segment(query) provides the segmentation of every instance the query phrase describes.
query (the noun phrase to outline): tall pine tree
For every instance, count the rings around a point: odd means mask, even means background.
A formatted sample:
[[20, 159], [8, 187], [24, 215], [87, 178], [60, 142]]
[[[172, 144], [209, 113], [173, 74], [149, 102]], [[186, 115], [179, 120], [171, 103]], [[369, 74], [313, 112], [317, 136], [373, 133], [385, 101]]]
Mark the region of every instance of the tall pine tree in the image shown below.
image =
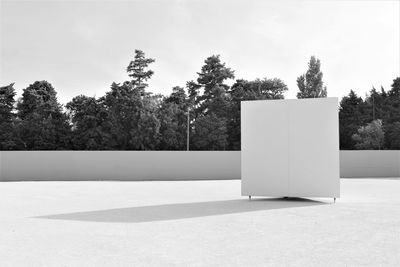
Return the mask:
[[154, 72], [148, 69], [149, 65], [155, 61], [154, 59], [146, 58], [144, 52], [136, 49], [134, 58], [129, 64], [127, 68], [127, 72], [132, 79], [123, 83], [122, 85], [115, 83], [111, 84], [111, 91], [107, 92], [105, 96], [100, 99], [107, 109], [112, 126], [110, 134], [115, 141], [114, 149], [123, 150], [152, 150], [156, 149], [158, 144], [160, 123], [157, 117], [157, 110], [160, 104], [160, 96], [153, 96], [145, 90], [148, 85], [146, 81], [150, 79]]
[[131, 77], [131, 84], [141, 92], [144, 93], [145, 88], [149, 85], [145, 81], [149, 80], [154, 73], [154, 71], [147, 69], [150, 64], [155, 62], [155, 59], [145, 57], [145, 53], [141, 50], [135, 50], [135, 54], [134, 58], [129, 64], [127, 68], [128, 75]]
[[320, 69], [320, 60], [312, 56], [308, 64], [308, 69], [306, 73], [302, 75], [297, 78], [297, 83], [299, 90], [297, 94], [297, 98], [318, 98], [327, 96], [327, 88], [323, 84], [322, 78], [323, 74]]
[[197, 84], [193, 82], [188, 83], [189, 87], [189, 99], [193, 99], [193, 105], [191, 109], [194, 114], [194, 119], [191, 130], [191, 149], [198, 150], [225, 150], [228, 148], [227, 129], [229, 106], [229, 96], [228, 92], [229, 86], [224, 83], [227, 79], [234, 79], [234, 71], [227, 67], [221, 61], [219, 55], [214, 55], [207, 58], [198, 75]]
[[14, 122], [15, 116], [13, 112], [13, 108], [15, 101], [14, 97], [16, 95], [13, 83], [7, 86], [0, 87], [0, 150], [10, 150], [17, 149], [17, 142], [15, 134], [16, 134], [14, 126]]

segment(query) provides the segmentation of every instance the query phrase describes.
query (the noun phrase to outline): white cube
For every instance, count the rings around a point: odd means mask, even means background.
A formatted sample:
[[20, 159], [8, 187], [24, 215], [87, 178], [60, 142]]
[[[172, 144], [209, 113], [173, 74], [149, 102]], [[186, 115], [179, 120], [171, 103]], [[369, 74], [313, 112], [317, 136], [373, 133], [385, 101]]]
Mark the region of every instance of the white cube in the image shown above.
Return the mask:
[[339, 159], [338, 98], [315, 98], [309, 99], [269, 100], [241, 101], [241, 175], [242, 195], [251, 196], [304, 197], [327, 197], [338, 198], [340, 194]]

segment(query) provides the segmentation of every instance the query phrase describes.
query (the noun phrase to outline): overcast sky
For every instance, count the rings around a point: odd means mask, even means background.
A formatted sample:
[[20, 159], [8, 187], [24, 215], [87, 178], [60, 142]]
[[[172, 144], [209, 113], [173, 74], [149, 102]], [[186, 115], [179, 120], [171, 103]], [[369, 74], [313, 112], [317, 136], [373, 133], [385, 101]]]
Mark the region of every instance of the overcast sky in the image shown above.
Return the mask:
[[321, 60], [324, 82], [328, 89], [328, 96], [344, 96], [352, 89], [363, 96], [374, 86], [389, 89], [393, 79], [400, 76], [399, 39], [400, 32], [399, 1], [248, 1], [220, 1], [214, 0], [184, 1], [162, 0], [110, 1], [0, 1], [0, 83], [4, 86], [14, 81], [20, 98], [22, 89], [37, 80], [47, 80], [57, 89], [59, 101], [65, 104], [78, 94], [102, 96], [109, 88], [111, 83], [127, 80], [126, 68], [136, 49], [140, 49], [157, 61], [151, 66], [155, 73], [149, 84], [149, 90], [155, 93], [169, 94], [174, 85], [184, 86], [187, 80], [196, 79], [205, 58], [213, 54], [220, 54], [223, 62], [234, 70], [236, 78], [252, 79], [265, 77], [282, 79], [289, 87], [286, 98], [294, 98], [297, 92], [296, 77], [305, 72], [310, 55], [314, 55]]

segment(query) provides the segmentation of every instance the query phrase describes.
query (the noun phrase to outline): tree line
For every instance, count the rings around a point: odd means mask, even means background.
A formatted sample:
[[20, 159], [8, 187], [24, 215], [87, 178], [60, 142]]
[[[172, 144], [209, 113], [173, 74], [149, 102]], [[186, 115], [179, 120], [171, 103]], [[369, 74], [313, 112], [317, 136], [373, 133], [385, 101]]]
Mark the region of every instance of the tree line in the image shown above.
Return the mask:
[[339, 121], [340, 135], [340, 149], [346, 150], [359, 149], [383, 149], [400, 150], [400, 77], [394, 79], [390, 89], [387, 92], [382, 86], [380, 90], [372, 88], [364, 99], [358, 96], [352, 89], [347, 96], [343, 97], [340, 103]]
[[[0, 150], [196, 150], [240, 150], [240, 101], [248, 100], [283, 99], [288, 88], [280, 78], [267, 78], [251, 80], [237, 79], [230, 87], [226, 81], [235, 79], [235, 72], [222, 62], [219, 55], [214, 55], [207, 58], [197, 75], [197, 80], [188, 81], [184, 87], [174, 86], [170, 95], [165, 96], [151, 93], [148, 89], [148, 82], [154, 73], [151, 69], [151, 65], [156, 60], [146, 57], [143, 51], [135, 50], [134, 58], [130, 61], [126, 70], [129, 79], [121, 83], [113, 82], [105, 95], [97, 98], [83, 95], [76, 96], [63, 107], [58, 101], [56, 90], [48, 81], [36, 81], [23, 90], [22, 97], [16, 100], [14, 84], [0, 87]], [[341, 100], [339, 111], [340, 123], [340, 149], [369, 149], [371, 145], [375, 149], [400, 149], [400, 99], [400, 78], [397, 78], [389, 92], [371, 90], [370, 95], [364, 100], [352, 92]], [[327, 97], [327, 89], [322, 80], [323, 75], [320, 69], [320, 61], [314, 57], [310, 58], [307, 72], [297, 78], [298, 98]], [[378, 148], [375, 147], [377, 128], [381, 130], [383, 138]]]

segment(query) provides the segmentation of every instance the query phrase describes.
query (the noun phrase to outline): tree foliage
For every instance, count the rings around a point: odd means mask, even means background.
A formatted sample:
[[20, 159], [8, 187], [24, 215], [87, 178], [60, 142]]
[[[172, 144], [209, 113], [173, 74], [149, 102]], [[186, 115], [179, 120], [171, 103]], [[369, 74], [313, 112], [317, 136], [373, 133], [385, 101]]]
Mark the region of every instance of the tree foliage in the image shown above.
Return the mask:
[[16, 132], [14, 128], [14, 122], [15, 114], [13, 114], [13, 108], [15, 101], [14, 97], [16, 95], [14, 87], [13, 83], [7, 86], [0, 87], [0, 150], [9, 150], [16, 149], [17, 147]]
[[340, 143], [340, 149], [355, 149], [355, 142], [352, 136], [357, 130], [365, 121], [363, 113], [363, 105], [364, 107], [363, 99], [356, 94], [352, 89], [348, 96], [343, 97], [340, 103], [339, 121]]
[[206, 115], [196, 118], [198, 119], [194, 122], [193, 137], [192, 143], [196, 150], [226, 150], [228, 144], [227, 141], [227, 137], [226, 118], [218, 117], [215, 113], [211, 113]]
[[234, 71], [227, 67], [221, 61], [219, 55], [213, 55], [205, 60], [200, 72], [198, 74], [197, 84], [192, 81], [187, 84], [191, 106], [189, 110], [192, 110], [193, 116], [191, 132], [192, 141], [190, 142], [192, 150], [226, 150], [227, 146], [227, 128], [229, 107], [230, 101], [228, 92], [229, 86], [225, 84], [226, 80], [234, 78]]
[[110, 149], [115, 146], [114, 141], [110, 134], [112, 127], [112, 125], [109, 119], [109, 115], [106, 108], [102, 102], [93, 97], [89, 97], [82, 95], [73, 98], [66, 106], [69, 112], [70, 119], [73, 124], [72, 131], [72, 137], [73, 149], [78, 150], [99, 150]]
[[135, 50], [135, 54], [134, 58], [129, 64], [127, 68], [128, 75], [132, 78], [131, 80], [132, 86], [136, 87], [139, 91], [143, 92], [144, 90], [148, 85], [145, 81], [149, 80], [154, 73], [154, 71], [150, 70], [147, 69], [150, 64], [154, 62], [155, 62], [155, 60], [150, 58], [146, 58], [144, 52], [140, 50]]
[[[340, 149], [360, 149], [360, 145], [356, 146], [356, 142], [352, 135], [358, 134], [358, 129], [362, 126], [373, 121], [380, 120], [382, 123], [382, 130], [385, 133], [384, 144], [380, 146], [380, 149], [398, 149], [398, 125], [400, 121], [400, 78], [394, 79], [390, 90], [386, 92], [382, 86], [379, 91], [374, 88], [372, 88], [364, 100], [356, 95], [352, 90], [349, 95], [344, 97], [341, 102], [339, 115], [340, 137]], [[378, 146], [373, 146], [377, 149]]]
[[122, 84], [113, 83], [110, 90], [105, 96], [100, 99], [107, 111], [111, 126], [109, 133], [110, 137], [114, 141], [109, 148], [120, 150], [152, 150], [157, 148], [159, 137], [159, 132], [160, 122], [156, 115], [159, 104], [159, 96], [153, 96], [145, 91], [147, 84], [144, 82], [150, 79], [154, 72], [148, 69], [149, 64], [153, 63], [155, 59], [146, 58], [144, 53], [139, 50], [135, 50], [135, 56], [128, 66], [127, 71], [132, 80], [127, 81]]
[[356, 143], [355, 146], [357, 149], [364, 150], [368, 150], [381, 149], [383, 148], [384, 140], [384, 132], [382, 128], [382, 121], [378, 119], [373, 121], [365, 126], [361, 126], [358, 130], [357, 133], [352, 136], [352, 137]]
[[173, 91], [170, 96], [164, 98], [159, 109], [158, 113], [158, 117], [160, 121], [160, 140], [159, 149], [164, 150], [186, 150], [187, 132], [187, 121], [188, 103], [188, 99], [186, 94], [184, 88], [177, 86], [173, 88]]
[[386, 148], [389, 148], [395, 150], [400, 150], [400, 121], [396, 122], [392, 123], [394, 124], [389, 124], [384, 127], [385, 131], [385, 144]]
[[158, 103], [158, 99], [148, 94], [143, 94], [142, 87], [135, 87], [128, 81], [121, 85], [113, 83], [111, 87], [111, 91], [107, 92], [100, 100], [106, 107], [111, 125], [110, 136], [115, 142], [111, 148], [120, 150], [122, 149], [131, 150], [150, 150], [156, 148], [159, 129], [159, 123], [156, 114]]
[[323, 74], [320, 69], [320, 60], [312, 56], [308, 64], [308, 69], [306, 73], [302, 75], [297, 78], [297, 84], [299, 91], [297, 94], [297, 98], [318, 98], [327, 96], [327, 88], [323, 84], [322, 77], [323, 79]]
[[62, 107], [58, 102], [56, 96], [56, 92], [52, 85], [46, 81], [36, 81], [23, 90], [22, 98], [17, 105], [18, 116], [20, 120], [17, 129], [23, 144], [24, 149], [31, 150], [50, 150], [65, 149], [70, 147], [69, 133], [70, 129], [66, 114], [62, 111]]
[[[288, 88], [283, 81], [277, 78], [267, 78], [251, 80], [237, 79], [231, 87], [228, 82], [236, 77], [234, 71], [222, 62], [219, 55], [213, 55], [205, 59], [204, 63], [197, 75], [197, 79], [186, 82], [186, 88], [178, 86], [173, 87], [171, 94], [166, 96], [154, 95], [148, 91], [148, 83], [155, 72], [150, 68], [155, 60], [147, 57], [143, 51], [135, 50], [133, 58], [126, 69], [129, 80], [119, 83], [113, 82], [107, 92], [99, 98], [80, 95], [76, 96], [64, 107], [58, 102], [55, 88], [48, 81], [36, 81], [23, 90], [22, 97], [16, 102], [14, 84], [0, 87], [0, 150], [187, 150], [188, 131], [190, 150], [240, 150], [241, 146], [240, 111], [241, 101], [279, 99], [283, 99]], [[341, 99], [339, 113], [340, 149], [400, 149], [400, 77], [393, 80], [390, 90], [372, 88], [364, 100], [351, 90], [349, 94]], [[297, 98], [326, 97], [326, 88], [323, 84], [319, 60], [311, 56], [306, 73], [297, 78], [299, 90]]]

